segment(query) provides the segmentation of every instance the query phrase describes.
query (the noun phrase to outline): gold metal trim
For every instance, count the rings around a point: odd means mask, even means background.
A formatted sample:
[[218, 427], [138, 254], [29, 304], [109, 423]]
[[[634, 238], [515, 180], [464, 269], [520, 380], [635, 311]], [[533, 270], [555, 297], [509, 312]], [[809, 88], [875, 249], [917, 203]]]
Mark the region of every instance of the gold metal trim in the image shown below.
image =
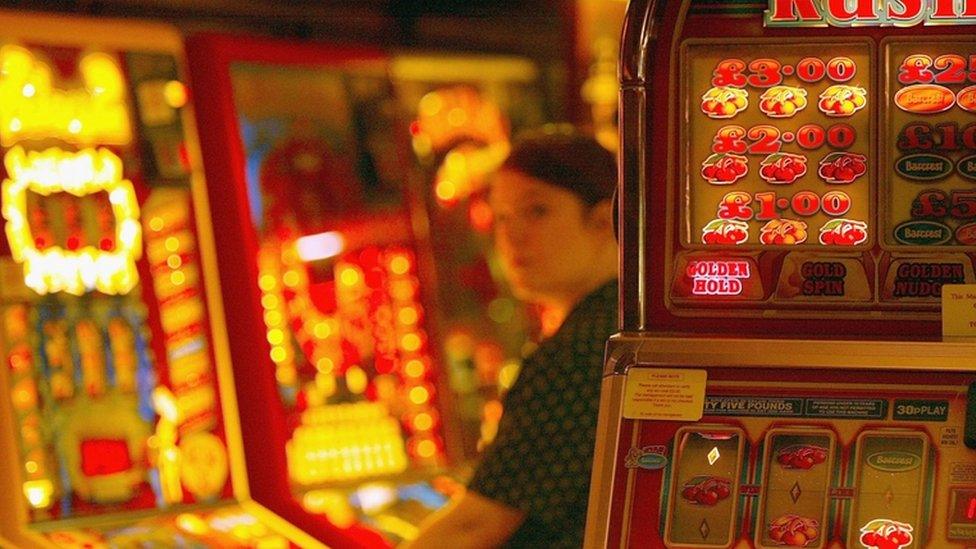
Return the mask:
[[[190, 184], [197, 232], [198, 245], [209, 319], [214, 366], [216, 370], [230, 467], [232, 488], [235, 498], [241, 501], [251, 499], [246, 468], [230, 350], [217, 263], [214, 231], [209, 213], [210, 209], [193, 105], [188, 103], [182, 113], [186, 145], [192, 167]], [[182, 48], [177, 53], [181, 76], [185, 78], [185, 56]]]
[[243, 510], [257, 518], [261, 523], [267, 525], [274, 531], [280, 533], [303, 549], [327, 549], [327, 546], [313, 537], [265, 507], [251, 500], [239, 502]]
[[[620, 531], [621, 529], [620, 549], [626, 549], [630, 544], [631, 527], [633, 512], [633, 497], [636, 481], [636, 469], [628, 469], [627, 474], [626, 486], [624, 496], [624, 505]], [[630, 447], [634, 447], [639, 443], [641, 430], [641, 425], [639, 422], [634, 425], [633, 433], [630, 442]]]
[[177, 53], [182, 51], [182, 38], [178, 31], [170, 25], [145, 21], [113, 18], [93, 19], [74, 16], [34, 13], [18, 11], [0, 10], [0, 26], [3, 40], [15, 39], [26, 40], [33, 44], [41, 43], [68, 47], [114, 49], [143, 50], [155, 52]]
[[938, 342], [823, 340], [688, 338], [630, 335], [620, 337], [621, 342], [644, 343], [636, 353], [636, 362], [644, 366], [731, 368], [782, 368], [797, 369], [878, 370], [973, 371], [973, 358], [976, 354], [976, 342]]

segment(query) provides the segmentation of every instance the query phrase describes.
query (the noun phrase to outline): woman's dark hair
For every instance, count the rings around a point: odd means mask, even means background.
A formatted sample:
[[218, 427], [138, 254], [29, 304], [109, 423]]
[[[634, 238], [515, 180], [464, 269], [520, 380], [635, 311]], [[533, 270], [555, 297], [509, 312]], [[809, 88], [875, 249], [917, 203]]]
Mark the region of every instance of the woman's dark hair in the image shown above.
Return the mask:
[[520, 136], [514, 144], [510, 154], [499, 169], [516, 171], [570, 191], [577, 195], [586, 205], [591, 206], [612, 197], [616, 186], [617, 173], [615, 157], [592, 137], [575, 131], [562, 131], [545, 129]]

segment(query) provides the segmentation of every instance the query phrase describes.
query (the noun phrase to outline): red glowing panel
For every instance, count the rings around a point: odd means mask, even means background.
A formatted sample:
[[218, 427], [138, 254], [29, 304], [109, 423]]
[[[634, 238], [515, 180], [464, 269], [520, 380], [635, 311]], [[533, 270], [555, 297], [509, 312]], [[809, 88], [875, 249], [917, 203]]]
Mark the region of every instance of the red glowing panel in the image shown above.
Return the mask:
[[750, 279], [751, 273], [749, 262], [742, 260], [730, 260], [726, 261], [691, 261], [686, 269], [686, 274], [692, 281], [692, 293], [696, 295], [740, 295], [743, 291], [743, 279]]
[[127, 441], [119, 439], [88, 439], [81, 442], [82, 471], [86, 476], [91, 477], [107, 475], [123, 472], [131, 468], [132, 464]]
[[951, 524], [972, 524], [976, 523], [976, 489], [956, 489], [952, 491], [953, 500], [951, 519]]

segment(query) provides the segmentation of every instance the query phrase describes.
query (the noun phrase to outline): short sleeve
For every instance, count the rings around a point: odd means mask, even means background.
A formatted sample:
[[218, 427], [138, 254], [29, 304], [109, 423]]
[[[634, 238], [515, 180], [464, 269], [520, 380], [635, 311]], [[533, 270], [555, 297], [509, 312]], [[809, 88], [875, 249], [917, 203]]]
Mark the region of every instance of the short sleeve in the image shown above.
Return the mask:
[[487, 450], [469, 485], [470, 490], [523, 512], [552, 531], [565, 533], [568, 525], [577, 525], [581, 538], [587, 500], [598, 410], [604, 346], [615, 325], [615, 306], [576, 310], [556, 335], [545, 341], [523, 365], [521, 375], [505, 399], [505, 409], [495, 441]]

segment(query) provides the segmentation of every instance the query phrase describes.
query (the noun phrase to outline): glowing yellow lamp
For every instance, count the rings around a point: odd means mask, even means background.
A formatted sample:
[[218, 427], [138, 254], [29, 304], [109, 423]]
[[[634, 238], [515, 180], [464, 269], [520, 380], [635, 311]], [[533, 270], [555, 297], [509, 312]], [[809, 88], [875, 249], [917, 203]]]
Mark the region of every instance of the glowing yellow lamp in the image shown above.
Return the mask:
[[131, 127], [125, 94], [125, 81], [118, 63], [111, 55], [99, 52], [89, 53], [79, 60], [78, 70], [84, 83], [82, 88], [63, 90], [54, 88], [51, 68], [27, 49], [17, 45], [7, 45], [0, 48], [0, 142], [6, 148], [26, 139], [56, 138], [75, 144], [100, 143], [118, 145], [128, 144], [132, 140]]
[[24, 482], [23, 489], [25, 496], [32, 507], [36, 509], [44, 509], [49, 507], [52, 502], [52, 496], [54, 491], [52, 481], [45, 479], [33, 480]]
[[[139, 280], [135, 262], [141, 255], [141, 226], [138, 220], [139, 208], [132, 182], [122, 178], [122, 160], [108, 149], [85, 149], [73, 154], [54, 147], [42, 152], [27, 152], [19, 145], [7, 152], [4, 160], [9, 178], [2, 182], [2, 216], [7, 220], [5, 230], [14, 260], [23, 264], [25, 284], [39, 294], [66, 292], [78, 296], [94, 289], [106, 294], [126, 294], [134, 288]], [[55, 245], [42, 251], [37, 248], [27, 218], [27, 191], [46, 196], [63, 191], [81, 197], [98, 192], [107, 192], [115, 219], [116, 246], [114, 251], [104, 251], [89, 245], [72, 252]]]

